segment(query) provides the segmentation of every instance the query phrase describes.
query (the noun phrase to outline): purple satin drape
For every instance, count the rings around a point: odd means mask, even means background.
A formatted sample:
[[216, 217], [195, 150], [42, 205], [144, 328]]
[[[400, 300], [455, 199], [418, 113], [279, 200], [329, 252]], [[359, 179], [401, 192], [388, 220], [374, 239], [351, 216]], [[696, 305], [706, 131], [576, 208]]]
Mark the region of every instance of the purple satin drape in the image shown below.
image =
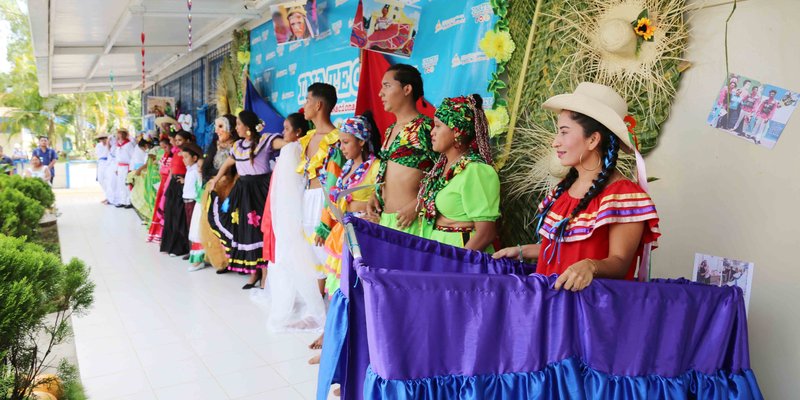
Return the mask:
[[[622, 377], [656, 376], [662, 379], [697, 373], [712, 375], [750, 373], [746, 323], [742, 294], [738, 288], [720, 288], [690, 283], [665, 281], [646, 283], [598, 280], [580, 294], [550, 289], [555, 278], [538, 275], [524, 276], [532, 267], [509, 260], [494, 260], [488, 255], [444, 245], [353, 219], [353, 224], [362, 257], [343, 264], [341, 291], [348, 301], [348, 329], [342, 354], [342, 399], [363, 399], [367, 366], [382, 379], [399, 381], [448, 376], [465, 376], [535, 372], [569, 359], [577, 359], [598, 373]], [[751, 390], [759, 391], [753, 375]]]
[[594, 369], [611, 375], [628, 376], [656, 375], [671, 378], [692, 370], [708, 374], [723, 370], [737, 373], [750, 368], [744, 307], [741, 292], [727, 287], [670, 283], [643, 283], [597, 279], [586, 289], [578, 293], [552, 290], [555, 276], [479, 275], [388, 270], [361, 266], [356, 268], [364, 288], [370, 361], [373, 370], [384, 379], [414, 379], [445, 375], [478, 375], [538, 371], [550, 364], [575, 356]]

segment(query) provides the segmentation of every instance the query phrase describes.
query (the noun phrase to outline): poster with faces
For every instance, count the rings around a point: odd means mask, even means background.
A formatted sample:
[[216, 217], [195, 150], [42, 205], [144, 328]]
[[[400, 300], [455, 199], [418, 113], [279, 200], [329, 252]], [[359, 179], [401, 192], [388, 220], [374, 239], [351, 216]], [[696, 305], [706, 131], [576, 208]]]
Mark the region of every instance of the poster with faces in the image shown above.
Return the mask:
[[280, 44], [288, 43], [315, 37], [319, 34], [319, 18], [316, 0], [304, 0], [287, 2], [271, 6], [272, 18], [276, 40]]

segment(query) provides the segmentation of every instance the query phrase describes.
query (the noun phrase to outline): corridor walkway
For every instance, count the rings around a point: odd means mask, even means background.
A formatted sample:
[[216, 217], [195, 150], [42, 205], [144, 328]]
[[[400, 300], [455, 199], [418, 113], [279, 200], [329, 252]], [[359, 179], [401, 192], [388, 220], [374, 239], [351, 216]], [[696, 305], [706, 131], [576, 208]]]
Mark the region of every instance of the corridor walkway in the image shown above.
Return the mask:
[[146, 231], [134, 211], [101, 205], [102, 196], [95, 185], [88, 188], [57, 191], [57, 205], [62, 214], [58, 223], [63, 258], [79, 257], [92, 267], [91, 277], [96, 284], [95, 304], [87, 315], [73, 319], [76, 347], [81, 376], [92, 400], [174, 400], [275, 399], [279, 400], [312, 399], [316, 388], [317, 367], [308, 365], [306, 361], [316, 353], [306, 348], [316, 334], [271, 334], [266, 327], [266, 311], [251, 301], [249, 291], [240, 290], [246, 278], [234, 273], [217, 275], [211, 267], [191, 274], [186, 271], [187, 262], [160, 254], [157, 245], [145, 241]]

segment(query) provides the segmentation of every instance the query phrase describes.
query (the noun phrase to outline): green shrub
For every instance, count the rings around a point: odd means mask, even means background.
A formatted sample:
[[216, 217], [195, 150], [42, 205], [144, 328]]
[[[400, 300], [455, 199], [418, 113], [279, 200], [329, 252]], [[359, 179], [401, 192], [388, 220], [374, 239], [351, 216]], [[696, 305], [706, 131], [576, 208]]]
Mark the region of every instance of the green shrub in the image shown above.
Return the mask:
[[46, 209], [38, 202], [28, 197], [22, 192], [12, 187], [4, 187], [0, 189], [0, 234], [18, 237], [23, 236], [32, 237], [37, 230], [41, 219]]
[[62, 382], [63, 386], [63, 396], [58, 400], [87, 400], [88, 398], [80, 381], [77, 368], [65, 360], [62, 361], [58, 369], [58, 375]]
[[0, 175], [0, 191], [7, 187], [15, 188], [24, 194], [40, 203], [43, 207], [48, 208], [52, 207], [55, 201], [55, 196], [53, 191], [49, 184], [40, 179], [26, 178], [16, 175], [11, 176], [5, 175]]
[[[33, 377], [39, 375], [48, 361], [53, 346], [62, 343], [71, 335], [68, 322], [71, 315], [83, 313], [93, 302], [94, 285], [89, 279], [89, 270], [80, 260], [74, 259], [63, 265], [58, 257], [48, 253], [40, 246], [26, 242], [26, 238], [11, 237], [0, 234], [0, 386], [10, 386], [10, 391], [0, 390], [0, 399], [22, 400], [31, 386]], [[37, 345], [35, 337], [44, 335], [46, 346]], [[48, 321], [48, 314], [55, 314]]]

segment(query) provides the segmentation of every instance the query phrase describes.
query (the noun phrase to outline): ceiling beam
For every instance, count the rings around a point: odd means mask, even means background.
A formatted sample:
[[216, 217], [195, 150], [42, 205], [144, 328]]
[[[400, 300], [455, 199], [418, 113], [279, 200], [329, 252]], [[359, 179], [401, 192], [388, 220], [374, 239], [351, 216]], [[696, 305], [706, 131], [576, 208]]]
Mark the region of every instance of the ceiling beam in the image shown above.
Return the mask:
[[125, 28], [132, 17], [130, 10], [130, 6], [139, 6], [144, 0], [130, 0], [128, 7], [123, 12], [117, 20], [114, 26], [108, 36], [103, 47], [103, 53], [98, 55], [95, 60], [86, 77], [87, 82], [93, 77], [99, 67], [102, 56], [108, 54], [119, 36]]
[[[54, 48], [54, 55], [104, 55], [105, 48], [101, 46], [59, 46]], [[185, 50], [187, 46], [184, 44], [179, 45], [155, 45], [147, 46], [146, 49], [148, 53], [176, 53]], [[139, 54], [141, 50], [141, 46], [113, 46], [108, 54]]]
[[[83, 88], [76, 86], [57, 88], [52, 88], [52, 94], [71, 94], [78, 93], [101, 92], [111, 92], [111, 86], [90, 86]], [[115, 86], [115, 91], [125, 91], [134, 90], [134, 85], [123, 85], [119, 86]]]
[[[87, 80], [83, 78], [67, 78], [53, 79], [52, 85], [55, 87], [74, 86], [84, 85], [87, 86], [95, 86], [102, 85], [111, 86], [111, 81], [109, 77], [105, 77], [101, 78], [100, 77]], [[141, 76], [135, 75], [131, 75], [129, 76], [124, 76], [114, 77], [114, 85], [120, 85], [133, 84], [141, 81]]]
[[49, 55], [50, 32], [49, 7], [47, 0], [29, 0], [27, 4], [28, 6], [28, 14], [35, 60], [39, 94], [43, 97], [49, 96], [50, 70], [50, 65], [52, 61]]
[[[253, 19], [261, 17], [261, 13], [255, 10], [249, 10], [242, 7], [209, 7], [200, 2], [193, 4], [192, 13], [193, 18], [207, 18], [236, 17], [242, 19]], [[184, 2], [181, 7], [171, 7], [163, 5], [155, 6], [131, 6], [129, 9], [132, 15], [150, 17], [179, 18], [187, 18], [188, 10]]]

